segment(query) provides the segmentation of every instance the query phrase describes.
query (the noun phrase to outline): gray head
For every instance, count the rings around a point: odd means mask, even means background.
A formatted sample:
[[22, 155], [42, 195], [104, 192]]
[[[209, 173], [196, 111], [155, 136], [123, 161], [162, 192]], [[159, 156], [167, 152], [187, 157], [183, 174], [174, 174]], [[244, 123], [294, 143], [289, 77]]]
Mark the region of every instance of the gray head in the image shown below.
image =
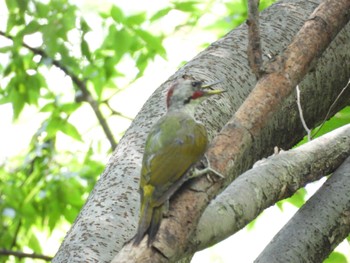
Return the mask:
[[189, 105], [198, 105], [208, 97], [212, 95], [219, 94], [225, 91], [220, 90], [216, 90], [210, 89], [211, 86], [219, 82], [215, 82], [210, 84], [204, 84], [200, 81], [191, 80], [180, 78], [176, 82], [169, 90], [167, 94], [167, 106], [168, 110], [171, 109], [180, 109]]

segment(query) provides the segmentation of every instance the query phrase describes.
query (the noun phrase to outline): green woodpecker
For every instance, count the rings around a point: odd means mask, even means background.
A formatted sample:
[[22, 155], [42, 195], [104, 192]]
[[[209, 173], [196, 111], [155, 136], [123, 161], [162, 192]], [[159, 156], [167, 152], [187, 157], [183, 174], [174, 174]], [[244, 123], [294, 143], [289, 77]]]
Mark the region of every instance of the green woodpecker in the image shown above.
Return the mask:
[[153, 242], [160, 225], [163, 215], [166, 211], [169, 199], [175, 192], [189, 177], [184, 175], [190, 168], [195, 163], [204, 155], [208, 142], [206, 128], [194, 119], [195, 106], [199, 104], [209, 96], [222, 93], [224, 91], [208, 89], [213, 85], [219, 82], [206, 85], [199, 81], [187, 80], [180, 78], [169, 90], [167, 96], [167, 112], [151, 129], [146, 141], [142, 164], [140, 183], [141, 206], [137, 233], [134, 239], [134, 245], [139, 244], [145, 235], [148, 234], [148, 246]]

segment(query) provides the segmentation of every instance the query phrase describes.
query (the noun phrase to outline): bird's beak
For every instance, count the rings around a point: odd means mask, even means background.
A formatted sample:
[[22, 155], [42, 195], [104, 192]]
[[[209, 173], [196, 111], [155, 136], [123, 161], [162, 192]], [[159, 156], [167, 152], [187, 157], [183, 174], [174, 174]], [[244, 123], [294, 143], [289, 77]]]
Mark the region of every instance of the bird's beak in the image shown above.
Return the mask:
[[222, 93], [227, 91], [225, 90], [218, 90], [212, 89], [212, 86], [222, 82], [222, 80], [217, 80], [219, 81], [216, 81], [209, 83], [204, 84], [200, 87], [203, 89], [208, 89], [210, 90], [206, 90], [205, 93], [207, 95], [221, 94]]
[[208, 83], [202, 85], [202, 87], [203, 89], [210, 88], [210, 87], [222, 82], [224, 82], [222, 80], [218, 80], [216, 81], [215, 81]]

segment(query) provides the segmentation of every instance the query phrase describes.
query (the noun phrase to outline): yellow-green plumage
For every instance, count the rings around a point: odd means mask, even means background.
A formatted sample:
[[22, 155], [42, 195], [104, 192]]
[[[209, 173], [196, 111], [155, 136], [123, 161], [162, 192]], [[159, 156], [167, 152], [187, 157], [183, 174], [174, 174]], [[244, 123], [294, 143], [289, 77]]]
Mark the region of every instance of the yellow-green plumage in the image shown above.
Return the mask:
[[[169, 199], [182, 184], [188, 179], [184, 175], [191, 167], [196, 162], [202, 157], [205, 152], [208, 142], [206, 129], [203, 125], [195, 121], [193, 117], [194, 109], [193, 105], [198, 104], [206, 95], [217, 94], [221, 92], [212, 90], [203, 93], [201, 83], [185, 80], [178, 83], [168, 92], [168, 111], [152, 128], [147, 138], [143, 157], [140, 182], [141, 205], [138, 230], [133, 242], [138, 245], [147, 233], [149, 246], [154, 240]], [[196, 103], [192, 102], [197, 99]]]
[[162, 216], [163, 205], [185, 180], [183, 176], [190, 167], [203, 156], [207, 145], [207, 135], [205, 127], [196, 121], [190, 116], [182, 112], [175, 111], [169, 113], [161, 118], [158, 123], [150, 132], [146, 141], [145, 152], [143, 157], [140, 186], [141, 192], [141, 214], [138, 233], [135, 239], [135, 243], [139, 243], [148, 230], [149, 236], [149, 242], [151, 243], [155, 237], [150, 235], [157, 232]]

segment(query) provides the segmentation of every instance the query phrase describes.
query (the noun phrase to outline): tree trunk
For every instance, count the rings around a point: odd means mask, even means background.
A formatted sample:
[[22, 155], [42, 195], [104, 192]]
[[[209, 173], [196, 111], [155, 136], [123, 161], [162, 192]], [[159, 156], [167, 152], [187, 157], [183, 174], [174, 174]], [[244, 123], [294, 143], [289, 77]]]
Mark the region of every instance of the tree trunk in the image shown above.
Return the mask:
[[[132, 238], [136, 230], [139, 203], [138, 184], [144, 142], [150, 128], [165, 113], [165, 94], [174, 79], [186, 75], [198, 80], [210, 81], [215, 80], [225, 80], [219, 85], [229, 92], [219, 99], [206, 101], [199, 110], [196, 117], [205, 124], [211, 139], [222, 128], [251, 92], [255, 84], [255, 78], [248, 67], [246, 51], [247, 47], [247, 26], [242, 25], [211, 45], [178, 71], [151, 96], [135, 119], [118, 146], [73, 226], [67, 235], [53, 261], [58, 262], [110, 262], [126, 242]], [[325, 51], [313, 60], [313, 66], [300, 84], [304, 117], [309, 127], [313, 127], [321, 122], [332, 104], [347, 82], [350, 75], [350, 26], [348, 23]], [[287, 150], [301, 139], [305, 133], [299, 118], [294, 92], [282, 104], [273, 115], [266, 116], [270, 121], [254, 139], [249, 149], [242, 153], [241, 162], [235, 171], [235, 175], [228, 175], [232, 179], [252, 166], [254, 162], [265, 156], [271, 155], [275, 145]], [[262, 45], [264, 54], [278, 54], [284, 50], [309, 16], [321, 1], [297, 1], [285, 0], [272, 6], [262, 13], [260, 20]], [[332, 110], [333, 114], [346, 105], [350, 96], [348, 88]], [[187, 246], [186, 251], [192, 250]]]

